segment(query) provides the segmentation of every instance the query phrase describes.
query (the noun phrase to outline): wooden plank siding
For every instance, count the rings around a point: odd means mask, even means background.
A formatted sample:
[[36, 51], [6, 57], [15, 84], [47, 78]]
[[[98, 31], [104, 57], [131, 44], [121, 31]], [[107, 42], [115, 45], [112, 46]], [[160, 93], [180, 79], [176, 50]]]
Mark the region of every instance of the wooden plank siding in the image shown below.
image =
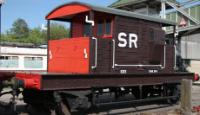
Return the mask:
[[[98, 43], [97, 58], [97, 68], [95, 69], [89, 68], [91, 69], [91, 73], [96, 73], [94, 74], [99, 73], [97, 74], [106, 73], [110, 73], [112, 68], [112, 41], [111, 39], [107, 39], [97, 38], [98, 39]], [[91, 46], [90, 53], [91, 51], [90, 56], [90, 66], [91, 68], [94, 64], [95, 66], [95, 41], [91, 39], [90, 42], [90, 48]]]
[[[113, 38], [115, 41], [115, 64], [124, 65], [136, 65], [140, 64], [147, 65], [163, 65], [164, 61], [164, 46], [165, 42], [164, 38], [165, 34], [163, 30], [161, 29], [162, 27], [160, 24], [141, 20], [117, 16], [116, 15], [114, 19], [113, 34]], [[127, 74], [140, 73], [148, 73], [150, 69], [151, 70], [158, 70], [160, 74], [161, 73], [174, 72], [173, 70], [174, 66], [174, 46], [172, 45], [166, 45], [166, 64], [165, 68], [161, 70], [160, 67], [123, 67], [117, 66], [116, 65], [114, 69], [112, 68], [113, 62], [113, 44], [112, 39], [108, 39], [98, 38], [98, 48], [97, 52], [98, 56], [97, 64], [97, 68], [95, 69], [90, 68], [90, 73], [93, 74], [103, 74], [108, 73], [113, 74], [120, 73], [120, 70], [126, 70]], [[138, 35], [138, 48], [128, 48], [130, 47], [121, 48], [117, 46], [119, 42], [118, 37], [119, 32], [123, 32], [127, 34], [132, 33], [134, 33]], [[90, 44], [90, 67], [95, 64], [95, 40], [90, 39]], [[153, 32], [153, 36], [151, 36], [152, 31]], [[128, 41], [128, 37], [126, 38]]]

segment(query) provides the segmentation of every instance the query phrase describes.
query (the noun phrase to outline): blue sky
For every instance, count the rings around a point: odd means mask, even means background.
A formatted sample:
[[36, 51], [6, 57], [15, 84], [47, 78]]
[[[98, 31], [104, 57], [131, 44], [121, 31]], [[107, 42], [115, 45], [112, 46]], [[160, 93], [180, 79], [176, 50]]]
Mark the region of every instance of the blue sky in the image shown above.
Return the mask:
[[[44, 17], [53, 9], [59, 5], [63, 4], [67, 2], [74, 1], [74, 0], [5, 0], [5, 4], [3, 4], [2, 9], [2, 32], [4, 32], [12, 27], [13, 22], [17, 19], [20, 18], [24, 19], [28, 24], [30, 28], [32, 28], [40, 26], [43, 24], [46, 24], [45, 18]], [[107, 6], [116, 1], [117, 0], [76, 0], [77, 1], [86, 2], [91, 4], [103, 6]]]
[[[46, 22], [44, 18], [50, 11], [59, 5], [63, 4], [67, 2], [74, 1], [74, 0], [5, 0], [5, 4], [2, 7], [2, 32], [4, 32], [12, 27], [13, 22], [17, 19], [20, 18], [24, 19], [28, 24], [30, 28], [32, 28], [40, 26], [43, 24], [46, 24]], [[116, 1], [117, 0], [76, 0], [77, 1], [86, 2], [94, 5], [107, 6]], [[184, 1], [186, 0], [177, 0], [180, 2]]]

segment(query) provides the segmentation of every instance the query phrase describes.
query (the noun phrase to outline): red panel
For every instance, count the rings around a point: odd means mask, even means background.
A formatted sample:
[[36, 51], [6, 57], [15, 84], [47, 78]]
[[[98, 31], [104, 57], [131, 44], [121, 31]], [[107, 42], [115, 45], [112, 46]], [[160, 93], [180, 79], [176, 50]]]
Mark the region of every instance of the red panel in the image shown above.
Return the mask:
[[91, 9], [87, 7], [82, 5], [72, 4], [70, 5], [66, 5], [58, 8], [52, 11], [46, 18], [47, 19], [52, 19], [61, 17], [68, 16], [84, 12], [90, 11]]
[[24, 81], [24, 88], [31, 89], [35, 89], [40, 90], [41, 88], [41, 76], [39, 74], [35, 74], [31, 73], [30, 74], [22, 73], [16, 73], [16, 78], [17, 78]]
[[[49, 41], [49, 55], [48, 68], [48, 72], [65, 73], [74, 73], [85, 74], [89, 73], [89, 38], [72, 38], [72, 39], [54, 40]], [[87, 56], [87, 57], [84, 56], [88, 55]]]

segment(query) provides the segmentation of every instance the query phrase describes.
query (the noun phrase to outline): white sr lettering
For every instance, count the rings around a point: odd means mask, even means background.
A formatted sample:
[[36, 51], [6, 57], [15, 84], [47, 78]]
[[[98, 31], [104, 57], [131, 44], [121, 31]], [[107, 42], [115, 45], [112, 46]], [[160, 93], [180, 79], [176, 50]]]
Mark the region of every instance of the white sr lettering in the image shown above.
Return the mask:
[[127, 35], [127, 34], [123, 32], [122, 32], [118, 34], [118, 38], [119, 42], [118, 45], [119, 47], [123, 47], [123, 48], [127, 46], [129, 41], [129, 46], [127, 47], [132, 48], [134, 43], [134, 47], [137, 48], [138, 48], [137, 41], [138, 43], [138, 38], [137, 34], [131, 33], [130, 33], [128, 37], [129, 37], [128, 41], [129, 39], [128, 43], [126, 39]]

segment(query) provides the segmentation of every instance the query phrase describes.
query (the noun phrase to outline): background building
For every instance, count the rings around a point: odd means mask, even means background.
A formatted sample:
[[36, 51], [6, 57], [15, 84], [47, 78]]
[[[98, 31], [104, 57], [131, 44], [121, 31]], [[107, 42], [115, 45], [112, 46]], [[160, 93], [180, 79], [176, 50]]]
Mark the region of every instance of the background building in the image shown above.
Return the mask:
[[[177, 31], [176, 35], [177, 41], [177, 64], [181, 65], [183, 67], [180, 69], [184, 71], [185, 68], [191, 72], [195, 72], [200, 74], [200, 21], [200, 0], [181, 0], [185, 2], [179, 2], [175, 0], [119, 0], [109, 6], [111, 7], [124, 10], [131, 11], [147, 15], [160, 17], [166, 19], [177, 22]], [[167, 34], [167, 38], [171, 36], [173, 32], [171, 27], [167, 28], [165, 28]]]
[[[161, 0], [119, 0], [109, 6], [111, 7], [124, 10], [131, 11], [138, 13], [144, 14], [152, 16], [158, 16], [159, 18], [161, 9], [162, 3], [161, 5]], [[168, 9], [172, 8], [168, 5], [165, 5], [166, 10], [167, 9]], [[174, 0], [169, 0], [170, 2], [175, 3], [177, 2]]]
[[46, 48], [36, 47], [32, 46], [34, 45], [28, 44], [10, 43], [2, 43], [0, 49], [0, 71], [27, 71], [25, 72], [35, 71], [39, 72], [48, 70], [47, 69], [47, 50]]
[[[174, 8], [166, 12], [166, 19], [171, 20], [177, 22], [177, 43], [179, 47], [177, 47], [178, 52], [177, 55], [181, 57], [183, 60], [183, 65], [185, 65], [187, 69], [188, 70], [192, 72], [196, 72], [200, 74], [200, 51], [199, 53], [200, 45], [200, 1], [198, 0], [190, 0], [190, 3], [189, 1], [178, 5]], [[172, 32], [171, 28], [166, 28], [167, 34], [169, 34], [169, 36]]]

